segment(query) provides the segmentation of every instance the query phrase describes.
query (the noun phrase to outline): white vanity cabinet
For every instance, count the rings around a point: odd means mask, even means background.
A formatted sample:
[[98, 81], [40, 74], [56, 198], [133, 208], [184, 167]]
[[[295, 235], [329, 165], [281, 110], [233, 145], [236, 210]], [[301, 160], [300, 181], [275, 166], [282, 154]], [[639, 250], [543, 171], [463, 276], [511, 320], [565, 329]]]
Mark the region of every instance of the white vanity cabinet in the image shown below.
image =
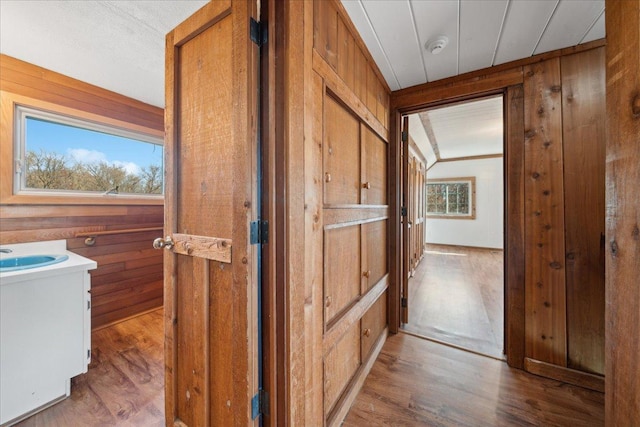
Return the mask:
[[[66, 242], [62, 241], [65, 247], [54, 250], [47, 248], [48, 253], [68, 253], [69, 260], [50, 266], [0, 274], [0, 426], [10, 425], [69, 396], [70, 392], [70, 379], [78, 374], [86, 373], [90, 359], [91, 314], [90, 277], [88, 270], [96, 268], [96, 262], [66, 251]], [[3, 245], [4, 249], [20, 245]]]

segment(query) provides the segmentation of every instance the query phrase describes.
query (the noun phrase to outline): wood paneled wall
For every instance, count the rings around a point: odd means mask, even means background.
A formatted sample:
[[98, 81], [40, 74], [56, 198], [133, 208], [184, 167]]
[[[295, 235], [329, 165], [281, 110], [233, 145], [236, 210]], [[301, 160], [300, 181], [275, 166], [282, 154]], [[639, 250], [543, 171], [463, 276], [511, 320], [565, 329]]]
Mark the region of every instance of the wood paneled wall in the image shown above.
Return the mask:
[[506, 92], [506, 202], [507, 322], [507, 346], [511, 364], [541, 374], [599, 389], [603, 388], [604, 359], [604, 241], [605, 87], [604, 83], [605, 49], [602, 40], [589, 45], [557, 51], [457, 77], [392, 93], [392, 114], [410, 112], [449, 100], [455, 101], [493, 93]]
[[[23, 199], [10, 197], [0, 205], [0, 243], [19, 243], [45, 240], [66, 239], [69, 250], [97, 261], [98, 268], [92, 271], [92, 327], [99, 327], [162, 306], [162, 253], [151, 248], [152, 239], [162, 235], [163, 219], [162, 200], [150, 203], [138, 200], [133, 203], [93, 200], [50, 198], [44, 197]], [[3, 55], [0, 58], [0, 89], [3, 95], [2, 122], [3, 129], [0, 144], [2, 155], [12, 157], [12, 104], [4, 102], [8, 96], [20, 96], [22, 100], [33, 100], [34, 104], [45, 102], [54, 109], [58, 107], [66, 112], [79, 111], [101, 117], [108, 123], [127, 123], [139, 130], [146, 129], [151, 133], [163, 135], [163, 110]], [[2, 180], [11, 180], [12, 168], [3, 164]], [[93, 247], [85, 245], [86, 233], [97, 233]]]
[[323, 248], [323, 278], [316, 278], [323, 287], [324, 312], [322, 345], [323, 355], [324, 420], [326, 425], [340, 425], [386, 336], [388, 271], [387, 253], [388, 213], [387, 177], [388, 149], [389, 91], [361, 43], [341, 5], [333, 1], [314, 1], [314, 24], [313, 68], [318, 80], [313, 94], [317, 108], [314, 112], [314, 123], [321, 147], [323, 190], [321, 223], [324, 229]]
[[[282, 106], [276, 101], [276, 121], [284, 126], [283, 171], [287, 180], [286, 188], [275, 190], [287, 198], [285, 204], [287, 222], [276, 233], [276, 250], [286, 254], [288, 264], [283, 267], [288, 314], [284, 320], [287, 328], [288, 371], [286, 399], [281, 410], [290, 425], [340, 425], [387, 336], [387, 292], [389, 276], [388, 248], [389, 218], [388, 182], [389, 90], [339, 0], [317, 0], [308, 2], [284, 2], [276, 4], [276, 16], [283, 16], [285, 24], [280, 30], [281, 45], [276, 41], [275, 52], [282, 52], [283, 64], [276, 68], [276, 85], [281, 84]], [[297, 234], [304, 223], [304, 240]], [[276, 128], [276, 152], [279, 143]]]
[[605, 117], [605, 48], [600, 48], [524, 66], [525, 153], [525, 227], [526, 357], [552, 364], [604, 375], [604, 183], [605, 143], [604, 127]]
[[607, 331], [606, 344], [606, 373], [605, 420], [607, 426], [640, 426], [640, 318], [640, 196], [638, 190], [640, 179], [640, 0], [626, 1], [616, 1], [606, 0], [607, 51], [606, 88], [607, 94], [606, 113], [607, 154], [606, 175], [606, 265], [607, 273], [606, 306]]

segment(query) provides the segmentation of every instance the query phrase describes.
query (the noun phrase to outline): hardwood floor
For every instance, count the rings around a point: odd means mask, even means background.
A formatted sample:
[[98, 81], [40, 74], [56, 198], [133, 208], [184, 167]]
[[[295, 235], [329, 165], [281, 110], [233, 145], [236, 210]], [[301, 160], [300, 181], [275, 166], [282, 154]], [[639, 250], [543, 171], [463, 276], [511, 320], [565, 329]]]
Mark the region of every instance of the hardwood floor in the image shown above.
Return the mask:
[[142, 426], [147, 427], [164, 426], [164, 374], [163, 343], [164, 337], [162, 308], [100, 330], [92, 332], [92, 360], [87, 374], [80, 375], [72, 379], [71, 396], [63, 401], [25, 420], [16, 425], [22, 427], [118, 426]]
[[604, 425], [604, 394], [529, 374], [523, 371], [511, 368], [504, 362], [446, 346], [403, 333], [399, 333], [388, 338], [378, 359], [343, 424], [344, 427], [407, 426], [598, 426]]
[[428, 245], [426, 253], [409, 282], [409, 323], [402, 326], [405, 331], [461, 347], [497, 358], [503, 358], [504, 326], [504, 266], [502, 250], [483, 249], [440, 245]]

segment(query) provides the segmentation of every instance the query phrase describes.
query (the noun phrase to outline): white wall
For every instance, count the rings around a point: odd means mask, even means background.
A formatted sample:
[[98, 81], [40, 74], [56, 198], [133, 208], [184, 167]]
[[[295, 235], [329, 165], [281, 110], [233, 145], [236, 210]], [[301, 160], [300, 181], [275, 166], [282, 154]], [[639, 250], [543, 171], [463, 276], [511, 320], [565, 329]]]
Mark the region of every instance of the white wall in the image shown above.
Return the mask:
[[427, 179], [462, 177], [476, 176], [476, 220], [456, 219], [431, 219], [427, 217], [426, 224], [427, 243], [493, 248], [503, 248], [503, 223], [504, 219], [503, 206], [503, 158], [489, 158], [491, 159], [469, 160], [436, 163], [427, 173]]

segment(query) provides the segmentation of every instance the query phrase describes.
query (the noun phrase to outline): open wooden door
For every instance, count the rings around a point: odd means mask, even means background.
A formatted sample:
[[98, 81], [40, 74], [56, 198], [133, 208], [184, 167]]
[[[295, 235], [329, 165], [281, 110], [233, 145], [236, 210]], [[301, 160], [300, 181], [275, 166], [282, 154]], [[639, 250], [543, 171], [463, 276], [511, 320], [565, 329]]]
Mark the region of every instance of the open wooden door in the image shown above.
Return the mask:
[[244, 426], [258, 424], [252, 415], [252, 398], [258, 391], [258, 350], [257, 255], [258, 245], [250, 244], [250, 222], [257, 218], [258, 195], [257, 178], [257, 93], [258, 47], [250, 39], [251, 19], [257, 16], [256, 2], [227, 0], [210, 2], [166, 36], [166, 163], [165, 238], [155, 240], [154, 247], [165, 247], [165, 344], [166, 426]]
[[401, 135], [402, 147], [402, 153], [401, 157], [402, 167], [401, 169], [402, 173], [401, 181], [402, 189], [402, 253], [402, 271], [401, 312], [401, 323], [408, 323], [408, 282], [410, 267], [410, 259], [409, 218], [408, 214], [409, 206], [409, 187], [408, 183], [409, 175], [408, 169], [409, 161], [409, 120], [408, 116], [403, 116], [402, 121], [402, 131]]

